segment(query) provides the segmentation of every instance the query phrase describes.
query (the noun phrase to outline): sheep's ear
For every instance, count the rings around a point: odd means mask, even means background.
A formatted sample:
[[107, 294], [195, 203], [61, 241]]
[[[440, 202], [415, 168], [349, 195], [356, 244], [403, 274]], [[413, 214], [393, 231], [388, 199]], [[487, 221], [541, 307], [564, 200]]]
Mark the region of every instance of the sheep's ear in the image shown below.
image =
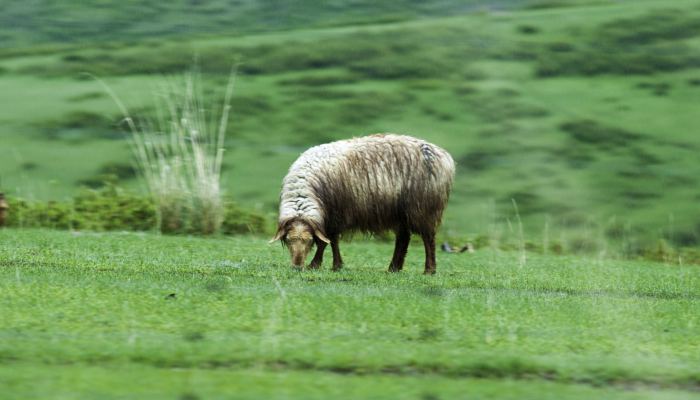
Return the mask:
[[284, 236], [286, 232], [285, 227], [283, 224], [280, 224], [277, 231], [275, 235], [268, 243], [270, 243], [270, 244], [282, 239]]
[[316, 237], [327, 244], [330, 244], [330, 239], [329, 239], [319, 230], [320, 231], [315, 231], [314, 233]]
[[312, 227], [314, 235], [315, 236], [320, 240], [326, 243], [326, 244], [330, 244], [331, 241], [326, 236], [322, 229], [317, 225], [312, 223]]

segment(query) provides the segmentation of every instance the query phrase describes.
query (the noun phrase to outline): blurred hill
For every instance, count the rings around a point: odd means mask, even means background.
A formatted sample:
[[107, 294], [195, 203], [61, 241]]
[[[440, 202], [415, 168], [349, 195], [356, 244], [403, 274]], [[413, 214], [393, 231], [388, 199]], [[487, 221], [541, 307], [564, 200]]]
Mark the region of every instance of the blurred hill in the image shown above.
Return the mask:
[[0, 9], [0, 23], [5, 28], [0, 39], [0, 137], [0, 187], [11, 193], [42, 198], [63, 198], [83, 186], [99, 186], [106, 178], [128, 187], [138, 188], [117, 107], [84, 71], [102, 77], [138, 115], [153, 115], [152, 93], [161, 75], [188, 72], [197, 58], [207, 100], [216, 106], [233, 63], [239, 65], [225, 168], [226, 188], [238, 201], [274, 211], [281, 179], [290, 163], [307, 147], [326, 141], [388, 130], [423, 137], [447, 148], [458, 162], [457, 183], [445, 223], [446, 231], [456, 236], [511, 231], [516, 221], [514, 200], [528, 235], [571, 235], [582, 249], [603, 241], [638, 237], [667, 240], [684, 247], [700, 244], [700, 166], [698, 162], [700, 114], [700, 3], [694, 0], [586, 1], [402, 1], [395, 2], [347, 1], [314, 2], [232, 1], [175, 2], [160, 6], [143, 1], [78, 3], [38, 1], [4, 3]]
[[522, 6], [524, 2], [517, 0], [436, 0], [424, 1], [406, 0], [384, 1], [360, 0], [332, 0], [326, 1], [298, 0], [183, 0], [168, 2], [156, 2], [144, 0], [117, 1], [113, 0], [90, 1], [86, 2], [68, 1], [33, 0], [20, 2], [3, 2], [0, 6], [0, 23], [4, 28], [0, 40], [0, 47], [15, 47], [18, 43], [27, 44], [50, 43], [93, 43], [101, 41], [122, 41], [205, 34], [218, 34], [225, 33], [237, 35], [249, 33], [401, 21], [434, 16], [458, 15], [478, 10], [498, 10]]

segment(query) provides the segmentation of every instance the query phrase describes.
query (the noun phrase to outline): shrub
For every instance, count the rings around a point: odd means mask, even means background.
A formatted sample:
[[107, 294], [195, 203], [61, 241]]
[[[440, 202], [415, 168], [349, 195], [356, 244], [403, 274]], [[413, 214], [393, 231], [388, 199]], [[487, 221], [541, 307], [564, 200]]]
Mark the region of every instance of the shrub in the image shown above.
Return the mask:
[[155, 211], [153, 205], [147, 199], [129, 194], [113, 186], [109, 186], [99, 190], [93, 190], [85, 189], [72, 200], [60, 202], [54, 201], [44, 202], [13, 198], [9, 198], [10, 209], [8, 215], [8, 226], [21, 227], [42, 227], [56, 229], [84, 229], [101, 231], [106, 230], [151, 230], [155, 225]]
[[68, 98], [67, 100], [71, 102], [77, 102], [88, 101], [98, 99], [103, 97], [106, 95], [102, 92], [87, 92], [81, 94], [75, 95]]
[[73, 209], [77, 216], [74, 228], [100, 231], [105, 230], [127, 230], [144, 231], [153, 229], [156, 225], [156, 210], [153, 202], [148, 199], [130, 194], [112, 185], [108, 186], [101, 190], [84, 190], [73, 199]]
[[265, 217], [258, 213], [240, 208], [238, 205], [232, 202], [227, 202], [225, 205], [225, 214], [221, 229], [222, 233], [227, 235], [251, 233], [267, 233], [266, 224], [267, 221]]
[[349, 65], [349, 69], [359, 75], [368, 79], [390, 80], [397, 79], [416, 79], [436, 77], [441, 77], [453, 72], [454, 66], [447, 63], [425, 57], [416, 56], [411, 57], [384, 56], [356, 61]]
[[458, 165], [463, 168], [474, 171], [482, 171], [491, 167], [499, 156], [503, 156], [504, 154], [492, 150], [482, 149], [477, 149], [466, 154], [458, 159]]
[[503, 89], [499, 91], [491, 92], [469, 97], [466, 99], [470, 107], [472, 112], [476, 113], [482, 120], [492, 122], [501, 122], [507, 120], [512, 120], [528, 118], [538, 118], [547, 116], [549, 114], [548, 110], [536, 104], [530, 103], [515, 99], [518, 93], [507, 89]]
[[647, 89], [651, 90], [654, 95], [659, 96], [667, 96], [672, 87], [671, 83], [665, 82], [658, 82], [654, 83], [648, 82], [642, 82], [638, 84], [637, 83], [636, 87], [642, 89]]
[[341, 74], [311, 75], [306, 75], [298, 78], [284, 79], [277, 82], [281, 85], [285, 85], [314, 86], [326, 86], [348, 84], [355, 83], [361, 79], [353, 74], [343, 73]]
[[565, 0], [536, 0], [531, 2], [530, 2], [523, 7], [526, 9], [541, 9], [556, 8], [570, 6], [571, 4]]
[[658, 10], [653, 13], [636, 17], [615, 20], [599, 26], [578, 45], [577, 51], [568, 45], [562, 48], [558, 42], [545, 45], [540, 51], [535, 71], [537, 76], [544, 77], [563, 75], [635, 74], [649, 75], [658, 72], [681, 70], [700, 66], [700, 57], [694, 49], [681, 41], [688, 38], [697, 36], [700, 31], [700, 17], [687, 15], [677, 10]]
[[624, 130], [619, 128], [609, 127], [603, 125], [593, 120], [586, 119], [567, 122], [560, 125], [560, 129], [569, 134], [572, 139], [581, 143], [609, 148], [611, 146], [625, 146], [634, 141], [641, 139], [642, 135]]
[[458, 84], [453, 87], [453, 91], [457, 96], [462, 97], [466, 97], [471, 96], [478, 93], [479, 91], [475, 86], [467, 84]]
[[366, 124], [370, 121], [389, 115], [395, 110], [398, 105], [405, 103], [407, 99], [402, 98], [400, 94], [393, 94], [381, 92], [367, 92], [357, 97], [338, 101], [339, 106], [336, 108], [334, 118], [338, 125], [347, 126], [355, 126], [359, 124]]
[[75, 227], [78, 223], [76, 217], [72, 211], [71, 203], [64, 203], [51, 201], [46, 203], [9, 197], [8, 200], [9, 207], [6, 225], [12, 227], [45, 227], [55, 229], [67, 229]]
[[700, 17], [687, 14], [680, 10], [668, 9], [664, 10], [656, 10], [652, 13], [636, 17], [618, 19], [602, 25], [597, 29], [597, 35], [600, 40], [625, 45], [646, 44], [661, 40], [682, 39], [697, 36], [700, 31]]
[[137, 174], [137, 171], [132, 164], [123, 163], [119, 162], [111, 162], [102, 165], [99, 170], [99, 173], [103, 175], [111, 175], [115, 176], [118, 180], [125, 180], [135, 178]]
[[555, 42], [547, 44], [547, 49], [554, 52], [570, 52], [575, 50], [575, 46], [573, 44], [566, 42]]
[[41, 129], [45, 137], [52, 140], [62, 140], [66, 139], [77, 140], [83, 140], [97, 137], [108, 139], [120, 139], [125, 136], [117, 128], [116, 118], [109, 118], [96, 113], [84, 111], [73, 111], [59, 119], [41, 122], [36, 125]]
[[[152, 198], [140, 196], [121, 189], [114, 185], [109, 184], [97, 190], [84, 189], [73, 198], [65, 201], [33, 201], [12, 197], [8, 197], [9, 210], [6, 225], [10, 227], [65, 229], [100, 231], [149, 231], [157, 228], [157, 210]], [[267, 233], [267, 218], [260, 213], [242, 208], [233, 202], [226, 202], [221, 232], [228, 235], [252, 233]], [[196, 231], [191, 233], [201, 233]]]
[[38, 168], [39, 166], [36, 162], [30, 161], [21, 162], [19, 166], [21, 170], [26, 171], [32, 171]]
[[538, 27], [530, 25], [520, 25], [516, 28], [518, 32], [524, 34], [535, 34], [539, 32], [540, 30]]
[[675, 245], [679, 247], [695, 247], [700, 243], [700, 239], [699, 232], [694, 230], [680, 230], [675, 232], [667, 234], [666, 238]]

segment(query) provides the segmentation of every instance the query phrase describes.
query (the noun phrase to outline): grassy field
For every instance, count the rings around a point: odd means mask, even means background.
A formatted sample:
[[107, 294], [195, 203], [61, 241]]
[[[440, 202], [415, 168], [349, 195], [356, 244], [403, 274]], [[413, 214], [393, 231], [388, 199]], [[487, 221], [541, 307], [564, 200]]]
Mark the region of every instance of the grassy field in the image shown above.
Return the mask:
[[[273, 213], [282, 176], [299, 153], [313, 144], [375, 132], [394, 131], [423, 137], [447, 148], [458, 162], [457, 181], [443, 230], [450, 237], [474, 237], [504, 230], [516, 220], [512, 200], [516, 200], [525, 231], [531, 237], [541, 237], [544, 231], [563, 240], [570, 249], [604, 250], [599, 244], [636, 237], [652, 243], [660, 238], [682, 248], [700, 244], [698, 140], [696, 103], [700, 100], [700, 24], [700, 5], [696, 0], [662, 1], [499, 2], [496, 8], [466, 6], [448, 0], [409, 6], [399, 2], [383, 10], [373, 2], [359, 2], [350, 14], [341, 13], [343, 1], [325, 8], [299, 2], [306, 20], [286, 20], [289, 24], [242, 25], [229, 32], [218, 25], [203, 26], [201, 16], [222, 5], [214, 1], [191, 19], [192, 29], [175, 30], [178, 15], [189, 6], [178, 4], [156, 11], [153, 31], [143, 30], [138, 19], [131, 24], [101, 27], [102, 17], [77, 25], [86, 18], [62, 3], [46, 10], [66, 19], [63, 39], [38, 30], [42, 18], [21, 20], [8, 34], [17, 45], [0, 50], [0, 101], [7, 105], [0, 110], [0, 189], [18, 196], [43, 199], [68, 199], [82, 186], [99, 186], [109, 175], [126, 188], [143, 190], [130, 169], [131, 158], [116, 105], [84, 71], [104, 79], [137, 115], [153, 114], [152, 94], [162, 74], [181, 74], [198, 58], [208, 102], [218, 104], [232, 64], [240, 65], [224, 169], [226, 192], [243, 206]], [[275, 21], [245, 0], [228, 11], [254, 21]], [[120, 21], [141, 3], [135, 1], [114, 10], [114, 21]], [[6, 7], [9, 15], [25, 15], [20, 3]], [[334, 11], [349, 18], [333, 22], [327, 16]], [[396, 9], [405, 9], [404, 15], [394, 19]], [[84, 28], [101, 33], [87, 36]]]
[[286, 251], [262, 238], [246, 237], [207, 239], [119, 233], [101, 234], [8, 229], [0, 231], [0, 388], [4, 398], [178, 398], [182, 399], [239, 398], [401, 398], [434, 399], [461, 397], [480, 398], [696, 398], [700, 389], [700, 323], [697, 312], [700, 296], [700, 270], [694, 266], [537, 255], [491, 251], [468, 254], [439, 254], [437, 276], [421, 275], [422, 246], [411, 246], [404, 273], [386, 274], [391, 245], [357, 240], [342, 244], [347, 265], [343, 271], [297, 271], [289, 268]]
[[[372, 1], [187, 0], [160, 4], [143, 0], [84, 2], [38, 0], [0, 3], [0, 192], [9, 195], [11, 229], [0, 228], [0, 397], [4, 399], [51, 398], [59, 399], [376, 398], [691, 399], [700, 396], [700, 138], [700, 0], [428, 0]], [[291, 269], [286, 250], [254, 235], [203, 238], [94, 230], [153, 230], [158, 217], [135, 168], [123, 114], [95, 77], [107, 84], [128, 107], [137, 124], [156, 116], [159, 87], [197, 69], [206, 114], [220, 108], [232, 66], [238, 71], [223, 165], [223, 186], [227, 196], [223, 234], [267, 231], [273, 226], [282, 176], [302, 151], [316, 144], [382, 131], [416, 135], [446, 148], [457, 161], [457, 176], [438, 240], [477, 246], [474, 254], [439, 253], [437, 276], [422, 276], [423, 247], [414, 239], [402, 274], [386, 273], [393, 248], [386, 237], [342, 242], [345, 269], [334, 274], [328, 268], [311, 272]], [[58, 227], [65, 232], [16, 228]]]

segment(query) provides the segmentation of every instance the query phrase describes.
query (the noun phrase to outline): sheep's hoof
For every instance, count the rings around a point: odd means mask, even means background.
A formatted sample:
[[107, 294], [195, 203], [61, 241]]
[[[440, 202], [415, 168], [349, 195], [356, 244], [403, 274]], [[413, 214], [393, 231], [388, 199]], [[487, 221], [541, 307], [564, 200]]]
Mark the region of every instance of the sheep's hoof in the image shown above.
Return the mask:
[[321, 267], [321, 263], [316, 263], [312, 262], [306, 267], [309, 269], [319, 269]]
[[332, 267], [332, 271], [336, 272], [341, 270], [343, 266], [342, 264], [337, 264], [339, 265], [335, 265]]
[[402, 268], [400, 267], [390, 266], [388, 270], [388, 272], [392, 273], [396, 273], [401, 272]]
[[436, 270], [434, 269], [427, 269], [424, 271], [424, 275], [434, 275], [436, 274]]

